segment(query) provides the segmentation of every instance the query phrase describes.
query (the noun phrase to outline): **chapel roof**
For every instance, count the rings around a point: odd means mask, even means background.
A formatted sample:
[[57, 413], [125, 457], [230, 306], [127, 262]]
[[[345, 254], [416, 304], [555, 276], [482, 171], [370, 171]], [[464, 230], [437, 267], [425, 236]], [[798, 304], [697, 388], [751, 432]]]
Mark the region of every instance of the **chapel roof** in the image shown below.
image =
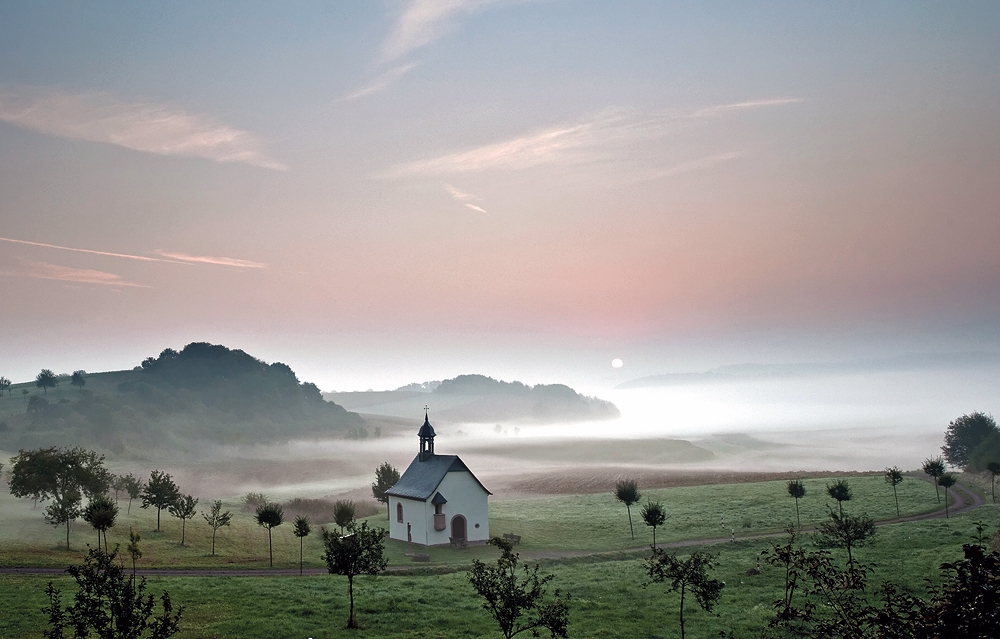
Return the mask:
[[432, 455], [421, 461], [419, 454], [411, 463], [407, 469], [393, 487], [386, 491], [387, 495], [426, 501], [436, 490], [448, 472], [466, 471], [483, 489], [488, 494], [492, 494], [473, 474], [457, 455]]

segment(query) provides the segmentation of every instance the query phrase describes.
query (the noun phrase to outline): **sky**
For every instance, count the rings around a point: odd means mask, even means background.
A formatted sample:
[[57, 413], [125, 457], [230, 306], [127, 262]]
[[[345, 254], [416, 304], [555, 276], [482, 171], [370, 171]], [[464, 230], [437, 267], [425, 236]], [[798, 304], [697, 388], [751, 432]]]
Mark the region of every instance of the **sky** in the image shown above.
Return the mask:
[[325, 390], [381, 388], [475, 372], [533, 383], [558, 381], [600, 387], [646, 375], [745, 362], [835, 361], [923, 352], [1000, 351], [1000, 9], [996, 2], [761, 2], [757, 3], [434, 0], [351, 2], [216, 3], [202, 2], [1, 3], [0, 19], [0, 375], [24, 382], [43, 368], [65, 371], [127, 369], [164, 348], [208, 340], [287, 364]]

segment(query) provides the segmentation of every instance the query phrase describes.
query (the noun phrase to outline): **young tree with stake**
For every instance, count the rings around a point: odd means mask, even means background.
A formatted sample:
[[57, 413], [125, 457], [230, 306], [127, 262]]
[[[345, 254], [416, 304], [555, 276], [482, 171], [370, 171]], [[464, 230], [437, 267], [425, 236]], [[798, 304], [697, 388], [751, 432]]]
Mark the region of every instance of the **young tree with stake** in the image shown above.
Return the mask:
[[127, 473], [122, 479], [123, 488], [129, 496], [129, 500], [127, 508], [127, 514], [130, 514], [130, 508], [132, 500], [140, 497], [140, 495], [145, 485], [141, 480], [135, 477], [132, 473]]
[[700, 608], [710, 613], [719, 599], [725, 584], [718, 580], [710, 578], [708, 573], [715, 565], [715, 559], [711, 554], [699, 551], [684, 560], [678, 559], [676, 553], [667, 553], [661, 549], [654, 548], [653, 555], [646, 563], [646, 570], [653, 583], [669, 583], [668, 592], [680, 592], [679, 619], [682, 639], [685, 637], [685, 624], [684, 609], [686, 592], [690, 590], [695, 596]]
[[214, 500], [209, 513], [203, 513], [203, 517], [213, 530], [212, 539], [212, 549], [211, 553], [214, 557], [215, 551], [215, 545], [217, 530], [222, 527], [226, 527], [230, 526], [231, 521], [233, 514], [229, 511], [222, 511], [222, 500]]
[[631, 479], [622, 479], [616, 482], [615, 495], [616, 500], [625, 504], [627, 509], [631, 538], [634, 539], [634, 533], [630, 511], [630, 507], [640, 501], [641, 495], [636, 481]]
[[898, 503], [897, 486], [903, 481], [904, 477], [900, 468], [894, 466], [886, 469], [884, 476], [885, 481], [892, 486], [897, 516], [898, 518], [900, 514]]
[[304, 538], [310, 534], [311, 530], [311, 526], [308, 517], [300, 515], [296, 517], [293, 523], [293, 535], [300, 539], [300, 575], [303, 575], [303, 546]]
[[876, 529], [874, 521], [864, 513], [858, 516], [846, 515], [841, 515], [831, 509], [829, 513], [830, 521], [820, 525], [819, 529], [821, 542], [831, 547], [846, 548], [848, 556], [848, 565], [852, 567], [854, 563], [852, 549], [864, 546], [872, 540], [876, 533]]
[[348, 527], [346, 535], [341, 535], [337, 532], [321, 529], [325, 550], [323, 558], [327, 565], [330, 574], [348, 577], [350, 608], [347, 628], [354, 629], [359, 627], [354, 614], [354, 600], [353, 585], [355, 576], [363, 574], [375, 575], [385, 569], [387, 562], [384, 553], [383, 539], [387, 531], [381, 528], [368, 528], [367, 522], [362, 521], [359, 527], [354, 521]]
[[183, 546], [185, 542], [186, 524], [186, 520], [194, 517], [196, 513], [196, 506], [199, 500], [189, 495], [179, 497], [172, 505], [168, 506], [168, 510], [172, 516], [181, 519], [182, 523], [182, 536], [181, 545]]
[[841, 516], [843, 516], [843, 502], [852, 500], [853, 493], [846, 479], [839, 479], [826, 486], [826, 489], [829, 496], [838, 502], [839, 511]]
[[799, 512], [798, 500], [806, 495], [806, 489], [802, 480], [790, 480], [787, 485], [787, 491], [790, 496], [794, 498], [795, 504], [798, 528], [801, 528], [801, 524]]
[[940, 502], [940, 496], [938, 488], [939, 484], [939, 479], [946, 471], [944, 463], [941, 457], [933, 459], [929, 458], [924, 460], [922, 467], [924, 473], [933, 478], [934, 482], [937, 501]]
[[98, 548], [101, 548], [100, 544], [102, 533], [104, 537], [104, 550], [108, 553], [108, 547], [106, 535], [107, 530], [114, 526], [119, 509], [112, 499], [105, 495], [98, 495], [90, 500], [87, 506], [83, 511], [83, 519], [93, 527], [98, 533]]
[[654, 502], [650, 501], [645, 504], [640, 511], [640, 515], [645, 523], [653, 529], [653, 537], [652, 548], [656, 548], [655, 536], [657, 527], [661, 526], [665, 523], [667, 515], [666, 511], [662, 504], [658, 501]]
[[957, 483], [957, 478], [952, 473], [945, 473], [939, 477], [938, 482], [944, 488], [945, 496], [946, 518], [950, 518], [949, 509], [949, 499], [948, 490]]
[[270, 566], [273, 567], [273, 556], [272, 533], [272, 529], [284, 523], [282, 507], [278, 503], [269, 502], [261, 505], [257, 508], [255, 516], [258, 525], [266, 528], [268, 532], [269, 546], [269, 556]]

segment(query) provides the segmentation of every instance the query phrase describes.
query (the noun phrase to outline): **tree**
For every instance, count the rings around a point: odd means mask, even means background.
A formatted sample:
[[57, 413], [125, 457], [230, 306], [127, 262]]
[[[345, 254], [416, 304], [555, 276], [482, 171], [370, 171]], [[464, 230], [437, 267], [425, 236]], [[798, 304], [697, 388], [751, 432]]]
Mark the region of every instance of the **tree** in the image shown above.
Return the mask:
[[7, 377], [0, 376], [0, 396], [2, 396], [3, 392], [7, 391], [9, 397], [10, 393], [9, 389], [12, 383]]
[[384, 462], [376, 468], [376, 472], [375, 482], [371, 485], [373, 497], [379, 502], [387, 505], [387, 514], [388, 512], [388, 495], [385, 493], [400, 480], [400, 472], [388, 462]]
[[143, 482], [130, 473], [127, 473], [122, 479], [123, 486], [129, 496], [129, 501], [127, 509], [127, 514], [130, 514], [131, 501], [136, 498], [139, 498], [141, 493], [145, 486]]
[[83, 511], [83, 519], [98, 531], [98, 548], [100, 548], [100, 544], [102, 533], [104, 537], [104, 548], [106, 553], [108, 549], [106, 534], [107, 530], [114, 526], [119, 510], [117, 505], [110, 498], [105, 495], [98, 495], [91, 499], [86, 507]]
[[616, 499], [626, 505], [628, 516], [631, 537], [634, 539], [634, 532], [630, 512], [630, 506], [639, 502], [641, 498], [641, 494], [636, 481], [631, 479], [622, 479], [617, 481], [614, 494]]
[[104, 457], [82, 448], [50, 448], [33, 451], [20, 450], [17, 456], [13, 457], [9, 490], [13, 497], [31, 497], [36, 500], [52, 500], [51, 504], [46, 508], [44, 515], [47, 522], [55, 526], [66, 524], [67, 551], [70, 547], [69, 539], [71, 522], [79, 516], [83, 497], [93, 498], [106, 492], [108, 488], [108, 472], [103, 465]]
[[847, 550], [849, 566], [854, 564], [852, 549], [862, 547], [871, 542], [876, 533], [876, 529], [874, 521], [864, 513], [858, 516], [842, 515], [830, 509], [829, 513], [830, 521], [820, 525], [819, 530], [821, 543], [830, 547], [843, 548]]
[[116, 504], [118, 503], [119, 493], [120, 491], [124, 490], [124, 476], [111, 473], [109, 475], [109, 488], [114, 491], [114, 499]]
[[950, 422], [945, 434], [945, 444], [942, 448], [945, 458], [950, 465], [958, 467], [964, 467], [968, 465], [971, 452], [985, 439], [992, 434], [1000, 432], [992, 416], [979, 412], [974, 412], [962, 416]]
[[157, 526], [156, 531], [160, 532], [160, 514], [162, 509], [171, 507], [180, 497], [179, 489], [170, 474], [154, 469], [151, 473], [149, 482], [141, 489], [140, 496], [142, 500], [141, 506], [143, 509], [153, 506], [157, 508]]
[[660, 501], [655, 502], [649, 501], [641, 508], [640, 515], [646, 524], [653, 528], [653, 541], [652, 545], [654, 549], [656, 546], [655, 538], [656, 528], [664, 524], [667, 518], [667, 514]]
[[945, 490], [946, 519], [950, 517], [949, 510], [949, 501], [948, 490], [957, 483], [957, 478], [952, 473], [945, 473], [938, 478], [938, 482]]
[[354, 520], [356, 514], [354, 503], [350, 501], [337, 500], [334, 505], [334, 518], [335, 522], [340, 528], [342, 533], [347, 526]]
[[95, 636], [105, 639], [165, 639], [177, 633], [183, 608], [178, 608], [175, 614], [168, 592], [164, 592], [160, 598], [160, 615], [153, 616], [155, 605], [153, 595], [146, 595], [146, 581], [144, 577], [137, 583], [127, 578], [121, 563], [116, 561], [117, 548], [109, 554], [97, 549], [91, 549], [81, 566], [70, 566], [67, 570], [74, 578], [78, 588], [73, 605], [63, 608], [60, 593], [50, 581], [45, 591], [50, 604], [42, 610], [49, 616], [50, 629], [42, 634], [47, 639], [65, 639], [67, 630], [74, 639], [85, 639]]
[[513, 544], [501, 538], [493, 537], [488, 542], [502, 551], [495, 568], [475, 559], [468, 576], [471, 585], [484, 600], [483, 607], [497, 622], [505, 639], [509, 639], [523, 632], [528, 632], [537, 637], [540, 629], [547, 629], [553, 637], [567, 637], [569, 593], [562, 595], [558, 589], [554, 591], [552, 600], [548, 600], [546, 586], [553, 578], [553, 574], [539, 576], [539, 565], [535, 565], [533, 569], [523, 565], [523, 577], [519, 577], [518, 565], [519, 555], [513, 552]]
[[36, 387], [43, 389], [43, 393], [47, 395], [47, 388], [51, 387], [54, 388], [58, 385], [58, 378], [54, 372], [49, 369], [42, 369], [35, 379]]
[[189, 495], [184, 496], [179, 496], [174, 503], [168, 506], [168, 510], [171, 515], [182, 520], [182, 536], [181, 545], [183, 546], [185, 542], [186, 524], [186, 520], [192, 518], [196, 515], [196, 506], [199, 500]]
[[934, 482], [937, 501], [940, 502], [940, 495], [938, 489], [939, 483], [939, 479], [945, 472], [945, 466], [943, 460], [939, 457], [935, 459], [928, 458], [923, 461], [922, 470], [928, 475], [933, 478]]
[[669, 583], [668, 592], [680, 592], [679, 619], [682, 639], [685, 637], [685, 627], [684, 608], [686, 591], [689, 590], [694, 594], [699, 605], [703, 610], [710, 613], [720, 597], [725, 584], [718, 580], [710, 578], [708, 572], [715, 564], [715, 559], [711, 554], [700, 551], [695, 552], [685, 560], [678, 559], [676, 553], [667, 553], [661, 549], [654, 548], [653, 555], [646, 563], [646, 570], [653, 583]]
[[209, 513], [203, 513], [203, 517], [213, 530], [212, 537], [212, 549], [211, 553], [214, 557], [214, 552], [217, 530], [222, 527], [226, 527], [230, 526], [233, 514], [229, 511], [222, 511], [222, 500], [216, 500], [212, 502], [211, 508]]
[[129, 542], [125, 549], [130, 556], [133, 568], [132, 582], [135, 583], [136, 571], [136, 564], [138, 559], [142, 557], [142, 552], [138, 544], [142, 537], [130, 527], [129, 532]]
[[303, 546], [304, 538], [310, 534], [311, 530], [310, 522], [307, 516], [300, 515], [296, 517], [293, 523], [293, 535], [300, 539], [300, 576], [303, 572]]
[[367, 522], [362, 521], [359, 527], [354, 521], [348, 527], [346, 536], [335, 531], [331, 532], [323, 527], [322, 534], [325, 550], [323, 558], [327, 565], [330, 574], [340, 575], [348, 577], [350, 608], [347, 628], [359, 628], [354, 613], [354, 602], [353, 585], [354, 577], [361, 574], [375, 575], [385, 569], [387, 562], [385, 558], [383, 540], [387, 532], [381, 528], [368, 528]]
[[283, 517], [283, 509], [278, 503], [269, 502], [261, 505], [257, 508], [255, 517], [258, 524], [268, 529], [270, 567], [273, 567], [272, 529], [280, 525], [284, 522]]
[[790, 496], [794, 498], [795, 504], [798, 528], [801, 528], [801, 524], [799, 511], [798, 500], [806, 495], [806, 489], [802, 480], [790, 480], [787, 484], [787, 491]]
[[82, 370], [77, 370], [72, 373], [71, 380], [71, 384], [77, 387], [81, 392], [86, 384], [86, 371]]
[[843, 502], [851, 500], [853, 496], [852, 491], [846, 479], [835, 480], [835, 481], [827, 486], [826, 489], [829, 496], [837, 501], [839, 507], [840, 515], [843, 516]]
[[991, 489], [992, 501], [996, 504], [996, 499], [995, 486], [996, 478], [1000, 473], [1000, 462], [994, 462], [989, 462], [986, 467], [988, 472], [991, 474]]
[[897, 514], [898, 518], [900, 515], [897, 491], [896, 487], [903, 481], [904, 477], [901, 469], [895, 466], [894, 467], [886, 468], [884, 476], [885, 481], [892, 486]]

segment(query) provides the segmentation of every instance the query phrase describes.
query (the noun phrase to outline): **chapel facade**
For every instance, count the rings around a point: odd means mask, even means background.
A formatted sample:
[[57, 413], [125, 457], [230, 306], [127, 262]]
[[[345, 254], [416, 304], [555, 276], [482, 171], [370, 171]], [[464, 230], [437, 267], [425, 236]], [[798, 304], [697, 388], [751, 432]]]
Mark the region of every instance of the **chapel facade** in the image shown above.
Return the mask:
[[390, 538], [426, 546], [449, 545], [484, 544], [489, 538], [488, 498], [491, 494], [457, 455], [437, 455], [434, 449], [435, 432], [425, 412], [425, 420], [418, 433], [420, 443], [419, 452], [395, 485], [387, 491], [390, 518], [389, 525]]

